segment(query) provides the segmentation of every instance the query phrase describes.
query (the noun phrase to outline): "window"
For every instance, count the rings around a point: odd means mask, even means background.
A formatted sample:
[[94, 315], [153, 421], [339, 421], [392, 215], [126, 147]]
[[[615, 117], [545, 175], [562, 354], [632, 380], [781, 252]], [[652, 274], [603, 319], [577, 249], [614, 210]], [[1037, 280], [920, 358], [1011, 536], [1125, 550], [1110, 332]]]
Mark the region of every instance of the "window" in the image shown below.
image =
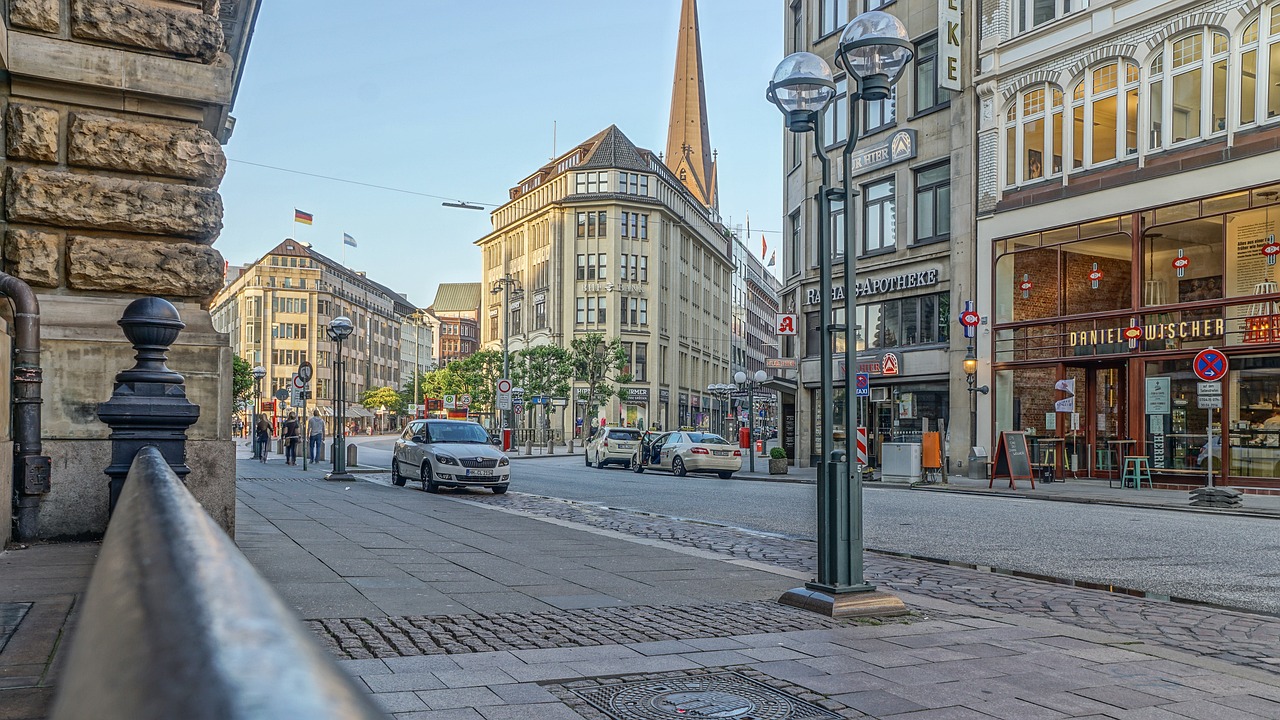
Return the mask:
[[597, 172], [585, 172], [577, 173], [576, 178], [576, 193], [602, 193], [608, 191], [608, 174], [604, 171]]
[[582, 254], [577, 254], [576, 280], [582, 281], [587, 279], [587, 268], [586, 255]]
[[639, 258], [639, 281], [643, 283], [648, 283], [648, 267], [647, 256], [641, 255]]
[[830, 221], [829, 230], [830, 234], [829, 241], [833, 257], [841, 257], [845, 254], [846, 226], [846, 219], [845, 208], [843, 200], [830, 200], [828, 204]]
[[534, 306], [534, 328], [539, 329], [547, 327], [546, 310], [546, 304], [545, 299], [539, 299]]
[[587, 299], [587, 309], [586, 322], [589, 324], [593, 324], [597, 322], [597, 298], [593, 297]]
[[600, 212], [581, 212], [577, 213], [577, 237], [607, 237], [607, 213], [602, 211]]
[[605, 253], [596, 254], [597, 275], [596, 279], [601, 280], [606, 280], [606, 259], [607, 257]]
[[896, 0], [866, 0], [866, 11], [879, 10], [893, 3]]
[[915, 112], [919, 114], [941, 105], [950, 99], [939, 87], [938, 57], [938, 38], [935, 36], [918, 44], [916, 48], [915, 73]]
[[805, 37], [803, 21], [803, 7], [801, 3], [797, 2], [791, 8], [793, 41], [792, 44], [792, 52], [799, 52], [805, 49]]
[[580, 298], [576, 298], [576, 324], [581, 325], [586, 323], [586, 298], [578, 297]]
[[951, 320], [949, 310], [950, 297], [946, 292], [928, 295], [891, 300], [881, 302], [861, 303], [857, 306], [855, 320], [861, 329], [856, 338], [856, 350], [883, 349], [949, 342], [949, 328]]
[[632, 367], [633, 380], [636, 382], [645, 382], [647, 379], [647, 343], [636, 343], [634, 351], [634, 360]]
[[864, 205], [865, 253], [896, 247], [896, 227], [895, 184], [893, 178], [863, 186]]
[[648, 308], [647, 303], [647, 299], [639, 299], [639, 312], [638, 321], [641, 326], [647, 326], [648, 322], [647, 312]]
[[790, 265], [787, 269], [787, 273], [795, 273], [799, 271], [802, 265], [803, 249], [803, 244], [801, 218], [800, 210], [789, 215], [788, 221], [790, 230]]
[[824, 36], [842, 29], [848, 22], [849, 0], [819, 0], [820, 24], [819, 36]]
[[[1225, 132], [1227, 124], [1226, 113], [1229, 43], [1225, 35], [1217, 31], [1203, 29], [1166, 43], [1161, 52], [1152, 62], [1149, 76], [1148, 95], [1151, 106], [1150, 147], [1154, 149], [1197, 140]], [[1256, 54], [1246, 61], [1242, 55], [1242, 62], [1256, 62]]]
[[1012, 186], [1061, 174], [1064, 130], [1063, 109], [1063, 92], [1053, 85], [1041, 85], [1025, 89], [1006, 112], [1005, 123], [1006, 158], [1005, 185]]
[[847, 93], [847, 78], [842, 78], [836, 81], [836, 95], [822, 115], [823, 121], [823, 142], [827, 146], [843, 143], [848, 139], [848, 104], [845, 100]]
[[1088, 0], [1014, 0], [1016, 33], [1026, 32], [1067, 14], [1081, 10], [1088, 6]]
[[951, 202], [950, 193], [950, 170], [949, 161], [917, 172], [916, 177], [916, 203], [915, 243], [921, 244], [949, 239]]
[[1139, 71], [1135, 64], [1123, 61], [1112, 61], [1088, 71], [1072, 90], [1071, 113], [1072, 169], [1080, 169], [1106, 163], [1138, 153], [1138, 131]]
[[863, 115], [862, 134], [868, 135], [892, 126], [896, 124], [896, 87], [891, 88], [889, 97], [883, 100], [865, 102]]
[[642, 175], [635, 173], [619, 173], [619, 192], [628, 194], [646, 196], [648, 195], [648, 176]]
[[636, 235], [639, 239], [646, 240], [648, 239], [648, 214], [641, 214], [639, 217], [638, 235]]
[[510, 332], [518, 334], [522, 332], [521, 316], [521, 310], [518, 308], [511, 310], [510, 329]]

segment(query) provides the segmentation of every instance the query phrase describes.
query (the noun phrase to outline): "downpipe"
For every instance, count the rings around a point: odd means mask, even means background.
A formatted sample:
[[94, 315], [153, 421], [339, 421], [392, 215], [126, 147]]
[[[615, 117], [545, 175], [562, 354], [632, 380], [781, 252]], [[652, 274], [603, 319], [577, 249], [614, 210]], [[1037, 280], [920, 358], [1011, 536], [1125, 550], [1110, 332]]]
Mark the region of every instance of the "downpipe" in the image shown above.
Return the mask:
[[42, 455], [41, 432], [41, 396], [42, 370], [39, 363], [40, 332], [39, 325], [39, 305], [35, 294], [29, 285], [16, 277], [0, 272], [0, 294], [8, 298], [14, 310], [14, 351], [12, 355], [12, 419], [14, 446], [14, 464], [13, 469], [15, 537], [19, 542], [29, 542], [38, 538], [38, 513], [43, 498], [51, 489], [51, 463], [49, 457]]

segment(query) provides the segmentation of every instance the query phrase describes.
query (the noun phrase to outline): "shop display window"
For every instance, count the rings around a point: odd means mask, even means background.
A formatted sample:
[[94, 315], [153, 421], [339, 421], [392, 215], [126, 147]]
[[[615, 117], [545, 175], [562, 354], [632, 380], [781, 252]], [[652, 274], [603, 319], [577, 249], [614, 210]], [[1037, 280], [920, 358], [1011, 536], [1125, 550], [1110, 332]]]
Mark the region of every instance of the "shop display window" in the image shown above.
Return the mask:
[[1227, 392], [1230, 475], [1235, 476], [1258, 477], [1280, 479], [1280, 357], [1271, 356], [1233, 359], [1232, 380], [1224, 388]]
[[1126, 234], [1115, 234], [1107, 236], [1082, 240], [1062, 246], [1063, 277], [1065, 314], [1070, 315], [1127, 309], [1132, 307], [1132, 289], [1133, 253], [1131, 237]]
[[[1212, 452], [1208, 446], [1208, 411], [1197, 408], [1197, 384], [1201, 381], [1193, 374], [1190, 359], [1146, 363], [1146, 379], [1144, 417], [1145, 436], [1144, 443], [1145, 451], [1153, 470], [1182, 471], [1193, 473], [1205, 473], [1211, 457], [1215, 470], [1221, 468], [1221, 435], [1217, 428], [1219, 424], [1215, 418], [1215, 437]], [[1169, 398], [1167, 403], [1160, 402], [1163, 397]]]

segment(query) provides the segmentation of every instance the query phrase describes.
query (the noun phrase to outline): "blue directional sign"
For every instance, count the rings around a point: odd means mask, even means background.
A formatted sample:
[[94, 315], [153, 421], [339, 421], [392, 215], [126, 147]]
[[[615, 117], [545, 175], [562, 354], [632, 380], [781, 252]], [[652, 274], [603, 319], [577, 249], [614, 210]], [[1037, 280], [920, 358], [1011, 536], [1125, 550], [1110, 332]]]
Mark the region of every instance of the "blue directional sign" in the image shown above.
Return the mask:
[[1226, 376], [1228, 368], [1228, 360], [1223, 352], [1213, 348], [1203, 350], [1197, 354], [1193, 362], [1193, 370], [1200, 379], [1206, 382], [1220, 381]]
[[869, 397], [870, 393], [869, 379], [869, 374], [865, 373], [857, 373], [855, 376], [855, 395], [858, 397]]

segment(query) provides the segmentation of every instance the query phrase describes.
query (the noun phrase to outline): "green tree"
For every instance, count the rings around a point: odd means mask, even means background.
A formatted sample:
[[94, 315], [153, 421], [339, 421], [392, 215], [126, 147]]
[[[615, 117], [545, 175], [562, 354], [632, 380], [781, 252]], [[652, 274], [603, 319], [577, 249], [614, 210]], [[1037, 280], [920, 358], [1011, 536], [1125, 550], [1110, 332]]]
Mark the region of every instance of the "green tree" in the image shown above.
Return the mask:
[[537, 396], [554, 396], [567, 397], [570, 383], [573, 378], [573, 364], [570, 352], [560, 347], [548, 345], [525, 349], [513, 354], [510, 363], [512, 384], [522, 388], [526, 397]]
[[405, 408], [402, 396], [393, 387], [380, 387], [367, 390], [362, 394], [361, 403], [366, 409], [375, 410], [384, 407], [391, 413], [399, 413]]
[[494, 408], [496, 383], [501, 376], [502, 368], [502, 352], [487, 350], [477, 352], [463, 360], [452, 363], [449, 368], [461, 378], [463, 389], [459, 392], [471, 395], [471, 407], [472, 412], [491, 413]]
[[232, 359], [233, 363], [232, 373], [233, 379], [233, 412], [238, 412], [243, 408], [252, 406], [255, 392], [255, 385], [256, 381], [252, 374], [252, 368], [249, 362], [238, 356], [233, 355]]
[[619, 389], [613, 382], [630, 382], [630, 376], [623, 373], [628, 361], [627, 354], [619, 337], [606, 342], [602, 334], [591, 333], [572, 339], [570, 351], [574, 380], [586, 384], [586, 417], [594, 416], [604, 401], [618, 395]]

